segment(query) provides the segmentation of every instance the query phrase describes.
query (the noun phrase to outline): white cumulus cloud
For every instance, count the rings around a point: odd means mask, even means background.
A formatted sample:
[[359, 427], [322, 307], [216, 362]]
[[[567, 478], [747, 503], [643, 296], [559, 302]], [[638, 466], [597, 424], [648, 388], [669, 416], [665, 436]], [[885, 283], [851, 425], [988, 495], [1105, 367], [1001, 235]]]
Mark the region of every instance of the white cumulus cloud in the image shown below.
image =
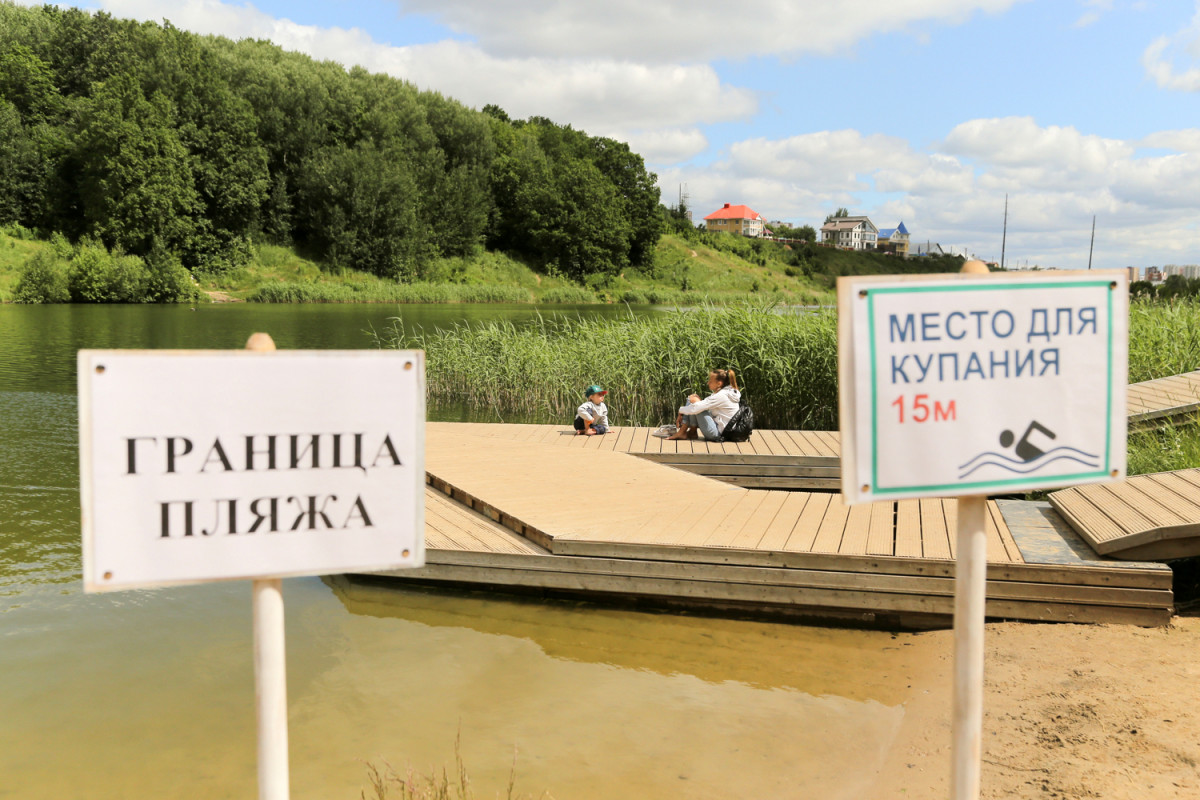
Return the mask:
[[1173, 35], [1157, 37], [1143, 52], [1142, 62], [1147, 75], [1153, 79], [1160, 88], [1191, 92], [1200, 91], [1200, 0], [1196, 1], [1197, 10], [1189, 25]]
[[916, 241], [933, 241], [963, 247], [984, 258], [999, 259], [1006, 196], [1009, 202], [1007, 255], [1010, 260], [1070, 268], [1086, 266], [1092, 216], [1097, 216], [1096, 264], [1105, 266], [1148, 265], [1148, 253], [1169, 253], [1177, 263], [1200, 263], [1200, 198], [1193, 189], [1200, 183], [1200, 130], [1165, 131], [1136, 141], [1110, 139], [1059, 126], [1044, 126], [1024, 117], [970, 120], [953, 128], [943, 141], [926, 150], [915, 149], [903, 140], [849, 130], [827, 131], [773, 140], [755, 137], [732, 145], [726, 158], [706, 168], [676, 168], [663, 175], [664, 196], [674, 197], [678, 183], [687, 183], [698, 219], [724, 202], [745, 203], [766, 216], [819, 227], [828, 213], [841, 206], [871, 216], [878, 226], [889, 227], [903, 220]]
[[554, 57], [612, 57], [647, 62], [695, 62], [715, 59], [833, 53], [876, 34], [913, 30], [914, 36], [930, 24], [960, 24], [976, 13], [1001, 13], [1024, 0], [859, 0], [842, 8], [823, 0], [764, 0], [741, 7], [716, 0], [608, 0], [604, 2], [564, 2], [560, 0], [526, 0], [519, 4], [480, 0], [399, 0], [402, 12], [425, 14], [478, 41], [487, 51], [505, 55], [532, 54]]

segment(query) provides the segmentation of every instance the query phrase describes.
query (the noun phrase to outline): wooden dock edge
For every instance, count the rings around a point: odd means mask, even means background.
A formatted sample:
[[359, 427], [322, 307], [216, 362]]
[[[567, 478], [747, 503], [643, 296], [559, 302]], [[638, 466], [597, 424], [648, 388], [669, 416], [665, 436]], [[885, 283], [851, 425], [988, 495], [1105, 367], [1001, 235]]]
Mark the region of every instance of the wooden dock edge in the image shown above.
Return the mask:
[[[549, 554], [484, 553], [430, 548], [425, 568], [380, 574], [406, 580], [501, 591], [563, 593], [585, 596], [595, 601], [626, 604], [632, 601], [665, 607], [691, 607], [753, 615], [838, 620], [895, 627], [942, 627], [951, 624], [954, 599], [954, 562], [949, 560], [654, 545], [558, 539], [430, 474], [427, 484], [509, 530], [549, 550]], [[1173, 610], [1172, 572], [1163, 565], [1102, 560], [1085, 546], [1047, 555], [1036, 547], [1047, 527], [1070, 527], [1028, 503], [1019, 507], [1028, 517], [1013, 535], [1028, 563], [989, 564], [987, 613], [990, 618], [1036, 621], [1101, 622], [1154, 626], [1168, 624]]]
[[[427, 474], [429, 485], [556, 555], [688, 563], [837, 571], [845, 572], [954, 578], [954, 560], [917, 559], [883, 556], [855, 556], [826, 553], [768, 551], [732, 548], [634, 544], [576, 539], [558, 539], [475, 497], [436, 475]], [[1027, 553], [1022, 549], [1028, 563], [988, 564], [988, 581], [1020, 580], [1039, 583], [1170, 590], [1173, 578], [1170, 569], [1158, 563], [1116, 562], [1102, 566], [1092, 563], [1043, 563], [1041, 554]]]
[[1129, 414], [1128, 421], [1131, 430], [1140, 431], [1160, 427], [1167, 423], [1176, 423], [1183, 424], [1193, 421], [1200, 409], [1200, 402], [1166, 409], [1159, 409]]
[[1055, 503], [1055, 508], [1072, 526], [1076, 531], [1081, 533], [1090, 546], [1099, 553], [1115, 559], [1134, 561], [1165, 561], [1198, 556], [1200, 551], [1200, 524], [1187, 524], [1172, 526], [1163, 526], [1118, 538], [1100, 541], [1086, 535], [1088, 529], [1086, 522], [1073, 513], [1069, 506]]
[[[553, 594], [584, 595], [592, 602], [627, 604], [634, 600], [665, 607], [687, 607], [720, 611], [736, 609], [751, 616], [790, 616], [800, 618], [856, 618], [868, 624], [876, 622], [885, 627], [950, 627], [953, 616], [953, 594], [926, 595], [895, 592], [784, 586], [765, 584], [658, 577], [645, 577], [524, 567], [508, 568], [477, 565], [436, 563], [437, 553], [432, 552], [426, 568], [378, 574], [410, 581], [527, 593], [532, 590]], [[988, 596], [987, 617], [996, 620], [1129, 624], [1151, 628], [1168, 624], [1171, 616], [1170, 604], [1154, 606], [1103, 605], [1066, 601], [1013, 599]]]

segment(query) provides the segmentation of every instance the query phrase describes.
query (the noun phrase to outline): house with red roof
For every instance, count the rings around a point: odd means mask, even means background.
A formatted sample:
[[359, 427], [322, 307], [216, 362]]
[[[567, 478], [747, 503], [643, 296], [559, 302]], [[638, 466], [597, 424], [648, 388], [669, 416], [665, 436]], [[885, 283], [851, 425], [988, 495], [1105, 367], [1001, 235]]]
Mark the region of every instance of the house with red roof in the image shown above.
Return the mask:
[[764, 233], [764, 220], [762, 216], [746, 205], [732, 205], [726, 202], [723, 207], [704, 217], [707, 231], [712, 231], [736, 233], [746, 236], [755, 237], [762, 237]]

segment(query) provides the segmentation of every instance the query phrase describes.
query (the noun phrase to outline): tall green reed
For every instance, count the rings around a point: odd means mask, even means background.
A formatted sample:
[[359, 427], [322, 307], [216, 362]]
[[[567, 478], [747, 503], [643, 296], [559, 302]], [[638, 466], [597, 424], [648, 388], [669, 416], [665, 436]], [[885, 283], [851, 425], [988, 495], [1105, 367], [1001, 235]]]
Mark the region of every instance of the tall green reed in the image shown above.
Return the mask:
[[400, 284], [362, 284], [310, 283], [281, 282], [262, 286], [247, 299], [251, 302], [270, 303], [414, 303], [427, 304], [450, 303], [530, 303], [532, 297], [528, 291], [519, 287], [487, 285], [440, 284], [426, 283]]
[[[379, 337], [383, 346], [419, 348], [427, 352], [429, 398], [433, 407], [469, 405], [483, 416], [553, 422], [569, 420], [587, 385], [598, 382], [609, 389], [610, 416], [616, 424], [654, 425], [673, 420], [676, 410], [690, 391], [704, 395], [707, 372], [714, 368], [734, 368], [760, 427], [799, 429], [837, 429], [837, 313], [829, 308], [795, 312], [765, 305], [703, 306], [654, 317], [599, 320], [546, 315], [524, 328], [507, 322], [466, 325], [404, 337], [398, 324]], [[1200, 302], [1136, 305], [1131, 310], [1129, 381], [1134, 382], [1200, 369]]]
[[609, 391], [610, 420], [619, 425], [648, 425], [671, 421], [689, 392], [708, 393], [705, 384], [711, 368], [733, 368], [761, 427], [828, 429], [836, 427], [836, 316], [831, 309], [793, 313], [767, 307], [719, 307], [709, 305], [650, 318], [590, 319], [555, 316], [538, 318], [535, 323], [521, 328], [509, 322], [493, 322], [404, 336], [398, 323], [381, 336], [384, 346], [420, 348], [426, 351], [429, 396], [432, 404], [465, 405], [492, 412], [501, 419], [511, 415], [545, 422], [570, 420], [587, 384], [600, 383]]
[[1182, 298], [1167, 302], [1132, 302], [1130, 308], [1129, 366], [1129, 383], [1135, 383], [1200, 369], [1200, 298]]

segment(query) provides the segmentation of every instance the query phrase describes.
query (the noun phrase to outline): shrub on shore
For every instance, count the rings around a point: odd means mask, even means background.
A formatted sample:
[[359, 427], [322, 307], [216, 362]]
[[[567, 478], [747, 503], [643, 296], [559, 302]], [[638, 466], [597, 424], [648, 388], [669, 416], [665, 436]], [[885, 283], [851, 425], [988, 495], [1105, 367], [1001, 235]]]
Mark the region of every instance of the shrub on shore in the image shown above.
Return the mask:
[[22, 272], [14, 289], [13, 298], [15, 302], [27, 304], [42, 304], [65, 303], [70, 301], [66, 269], [52, 254], [48, 249], [38, 252], [29, 262]]
[[19, 303], [35, 304], [76, 302], [81, 303], [138, 303], [153, 302], [168, 303], [193, 301], [199, 294], [189, 274], [177, 259], [164, 253], [152, 253], [147, 261], [140, 257], [111, 253], [95, 242], [85, 242], [73, 248], [63, 240], [61, 244], [40, 251], [31, 258], [21, 273], [14, 291], [14, 300]]

